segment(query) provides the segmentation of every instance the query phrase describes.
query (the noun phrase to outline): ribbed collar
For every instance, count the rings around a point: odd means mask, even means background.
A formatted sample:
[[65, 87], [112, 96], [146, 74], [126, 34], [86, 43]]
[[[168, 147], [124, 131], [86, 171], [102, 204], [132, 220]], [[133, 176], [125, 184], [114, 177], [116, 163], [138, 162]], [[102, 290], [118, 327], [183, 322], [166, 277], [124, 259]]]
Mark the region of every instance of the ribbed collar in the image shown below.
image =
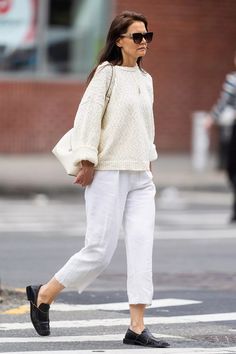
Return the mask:
[[129, 71], [134, 72], [135, 72], [139, 70], [139, 66], [137, 64], [133, 67], [123, 66], [116, 65], [115, 67], [121, 70]]
[[[139, 70], [139, 67], [137, 63], [134, 67], [123, 66], [119, 65], [115, 65], [115, 67], [121, 70], [129, 71], [134, 72]], [[107, 61], [103, 62], [102, 65], [105, 65], [110, 63]]]

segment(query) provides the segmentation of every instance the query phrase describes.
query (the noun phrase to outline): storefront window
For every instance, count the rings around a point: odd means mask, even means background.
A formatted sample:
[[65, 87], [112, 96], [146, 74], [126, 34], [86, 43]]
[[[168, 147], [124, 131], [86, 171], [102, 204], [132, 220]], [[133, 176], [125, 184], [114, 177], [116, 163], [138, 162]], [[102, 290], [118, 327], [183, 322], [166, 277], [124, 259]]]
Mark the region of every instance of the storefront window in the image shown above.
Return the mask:
[[0, 75], [3, 73], [28, 74], [40, 76], [55, 75], [72, 75], [84, 79], [94, 64], [99, 51], [104, 43], [105, 37], [110, 20], [112, 8], [112, 0], [42, 0], [0, 0]]

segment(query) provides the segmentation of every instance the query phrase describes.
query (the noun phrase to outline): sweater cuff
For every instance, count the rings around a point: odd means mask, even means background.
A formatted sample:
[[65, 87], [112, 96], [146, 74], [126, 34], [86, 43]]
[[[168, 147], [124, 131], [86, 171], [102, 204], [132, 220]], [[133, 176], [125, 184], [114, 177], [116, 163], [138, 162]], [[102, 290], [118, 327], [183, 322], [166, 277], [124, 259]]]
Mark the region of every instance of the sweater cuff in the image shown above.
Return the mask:
[[98, 163], [98, 152], [96, 148], [89, 146], [79, 146], [81, 147], [77, 147], [76, 150], [72, 151], [74, 152], [74, 163], [73, 161], [74, 166], [77, 166], [81, 161], [86, 160], [90, 161], [92, 163], [96, 166]]
[[215, 108], [214, 106], [209, 113], [209, 114], [215, 122], [217, 122], [219, 118], [219, 113]]
[[156, 160], [158, 158], [158, 154], [157, 153], [155, 144], [152, 144], [150, 151], [150, 155], [149, 160], [152, 161]]

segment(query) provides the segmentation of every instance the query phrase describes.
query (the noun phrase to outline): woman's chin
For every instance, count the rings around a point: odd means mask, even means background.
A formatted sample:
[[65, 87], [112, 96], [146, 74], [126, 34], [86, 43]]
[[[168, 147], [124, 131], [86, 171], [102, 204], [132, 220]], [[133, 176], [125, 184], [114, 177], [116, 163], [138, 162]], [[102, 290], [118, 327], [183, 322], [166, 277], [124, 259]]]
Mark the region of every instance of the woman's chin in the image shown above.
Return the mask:
[[146, 50], [139, 50], [138, 53], [138, 57], [142, 57], [146, 55]]

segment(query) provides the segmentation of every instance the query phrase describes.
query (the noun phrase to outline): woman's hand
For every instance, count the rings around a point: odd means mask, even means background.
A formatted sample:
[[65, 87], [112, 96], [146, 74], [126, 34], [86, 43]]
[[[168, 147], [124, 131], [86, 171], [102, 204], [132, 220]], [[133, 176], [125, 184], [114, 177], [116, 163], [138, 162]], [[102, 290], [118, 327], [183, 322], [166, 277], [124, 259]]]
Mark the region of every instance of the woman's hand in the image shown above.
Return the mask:
[[204, 124], [206, 130], [209, 131], [213, 125], [214, 124], [214, 120], [212, 118], [210, 114], [209, 113], [206, 117]]
[[82, 165], [82, 167], [79, 171], [74, 182], [74, 184], [79, 184], [83, 187], [85, 187], [90, 184], [92, 183], [94, 176], [95, 171], [94, 166], [94, 164], [89, 161], [82, 161], [81, 163]]

